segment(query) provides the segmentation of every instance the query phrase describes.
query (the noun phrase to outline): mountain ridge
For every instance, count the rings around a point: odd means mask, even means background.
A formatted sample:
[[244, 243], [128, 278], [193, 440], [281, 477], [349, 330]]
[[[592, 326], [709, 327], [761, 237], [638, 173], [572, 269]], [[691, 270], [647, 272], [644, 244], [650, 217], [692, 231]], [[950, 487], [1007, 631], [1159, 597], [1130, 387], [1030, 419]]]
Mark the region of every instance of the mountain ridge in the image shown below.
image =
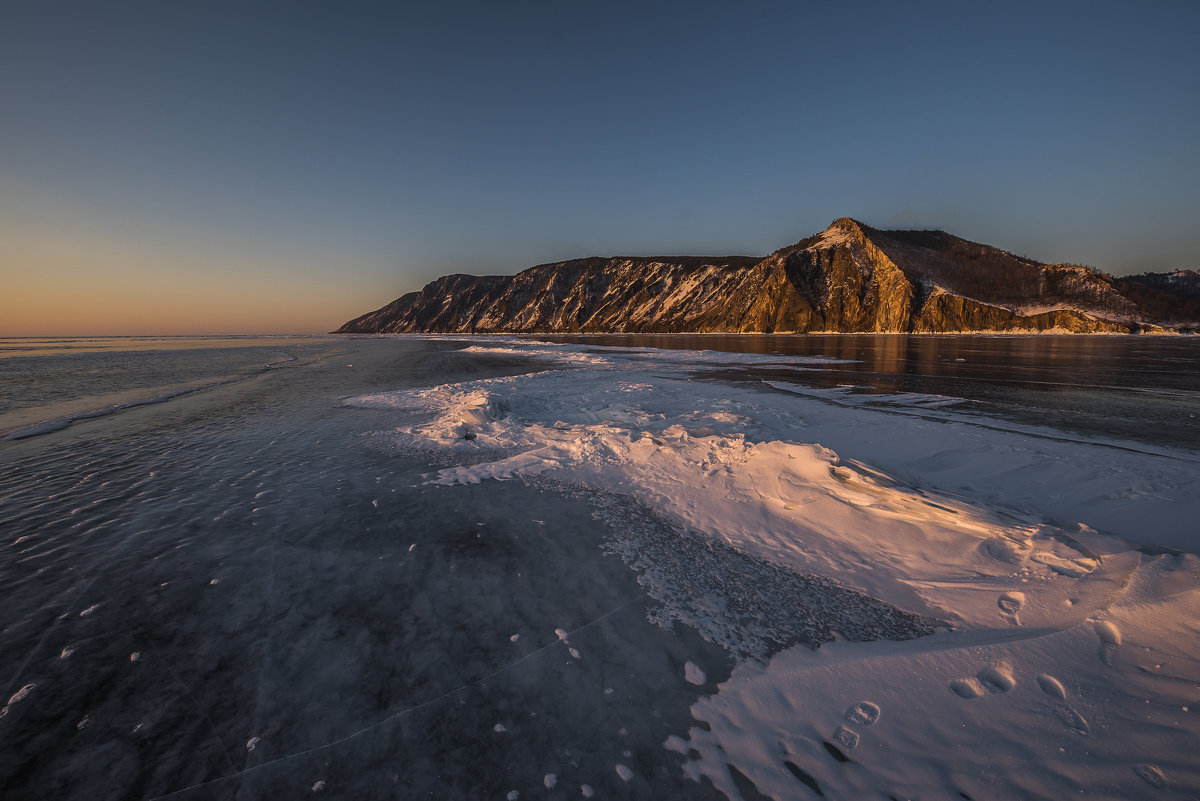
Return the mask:
[[377, 310], [348, 321], [334, 333], [806, 333], [822, 332], [917, 333], [1057, 331], [1079, 333], [1141, 333], [1197, 330], [1200, 319], [1200, 276], [1188, 271], [1115, 278], [1080, 265], [1046, 264], [938, 230], [881, 230], [843, 216], [822, 231], [764, 256], [719, 256], [589, 257], [536, 265], [513, 275], [474, 276], [463, 274], [445, 275]]

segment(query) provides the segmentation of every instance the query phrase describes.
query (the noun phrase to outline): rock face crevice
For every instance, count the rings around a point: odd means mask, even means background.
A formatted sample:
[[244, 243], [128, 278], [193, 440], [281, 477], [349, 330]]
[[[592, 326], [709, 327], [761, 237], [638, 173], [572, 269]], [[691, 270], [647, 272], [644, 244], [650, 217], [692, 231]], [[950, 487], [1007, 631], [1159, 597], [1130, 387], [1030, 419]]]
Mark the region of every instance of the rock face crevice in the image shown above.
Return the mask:
[[764, 257], [595, 257], [535, 266], [512, 276], [447, 275], [375, 311], [345, 323], [336, 333], [629, 333], [727, 332], [731, 333], [1057, 331], [1084, 333], [1124, 333], [1173, 329], [1195, 330], [1200, 317], [1195, 273], [1180, 271], [1158, 280], [1153, 274], [1118, 280], [1078, 265], [1046, 265], [939, 231], [881, 231], [842, 217], [823, 232]]

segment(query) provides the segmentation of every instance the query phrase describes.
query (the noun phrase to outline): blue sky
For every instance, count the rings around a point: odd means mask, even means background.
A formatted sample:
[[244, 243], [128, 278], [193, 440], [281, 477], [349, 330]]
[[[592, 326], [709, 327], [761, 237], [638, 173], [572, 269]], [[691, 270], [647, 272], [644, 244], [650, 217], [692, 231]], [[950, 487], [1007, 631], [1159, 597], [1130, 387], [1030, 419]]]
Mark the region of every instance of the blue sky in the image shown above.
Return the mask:
[[0, 334], [179, 333], [328, 330], [446, 272], [508, 273], [536, 263], [592, 254], [765, 253], [850, 215], [876, 227], [937, 227], [1045, 261], [1085, 263], [1116, 274], [1200, 266], [1200, 47], [1200, 3], [436, 3], [39, 3], [7, 4], [0, 27], [0, 263], [8, 289], [0, 303]]

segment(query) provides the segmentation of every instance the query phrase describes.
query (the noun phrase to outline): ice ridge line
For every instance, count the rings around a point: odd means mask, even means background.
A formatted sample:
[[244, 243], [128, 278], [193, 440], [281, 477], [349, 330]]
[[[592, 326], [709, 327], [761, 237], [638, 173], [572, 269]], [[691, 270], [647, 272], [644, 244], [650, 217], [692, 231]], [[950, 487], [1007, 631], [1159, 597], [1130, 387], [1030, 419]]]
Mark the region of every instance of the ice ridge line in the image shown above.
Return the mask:
[[147, 799], [147, 801], [159, 801], [228, 780], [246, 775], [255, 771], [327, 749], [353, 739], [416, 711], [429, 707], [459, 693], [484, 683], [518, 666], [528, 660], [556, 646], [563, 645], [570, 637], [607, 619], [644, 600], [640, 596], [622, 604], [568, 632], [566, 637], [561, 637], [533, 651], [517, 660], [482, 677], [413, 706], [394, 713], [385, 718], [333, 741], [296, 752], [245, 769]]

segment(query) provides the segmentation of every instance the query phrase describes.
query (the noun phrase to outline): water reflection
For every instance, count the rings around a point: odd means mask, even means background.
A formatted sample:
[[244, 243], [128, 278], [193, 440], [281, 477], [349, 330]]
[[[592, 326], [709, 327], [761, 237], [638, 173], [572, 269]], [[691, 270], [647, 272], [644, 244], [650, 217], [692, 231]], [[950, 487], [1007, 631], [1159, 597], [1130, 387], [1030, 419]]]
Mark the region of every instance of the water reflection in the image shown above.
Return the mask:
[[725, 380], [785, 380], [822, 388], [853, 386], [857, 392], [880, 393], [912, 392], [966, 398], [965, 411], [1100, 436], [1200, 449], [1200, 341], [1193, 337], [1010, 335], [640, 335], [540, 336], [542, 340], [594, 345], [828, 357], [842, 361], [803, 370], [759, 366], [724, 370], [716, 375]]

